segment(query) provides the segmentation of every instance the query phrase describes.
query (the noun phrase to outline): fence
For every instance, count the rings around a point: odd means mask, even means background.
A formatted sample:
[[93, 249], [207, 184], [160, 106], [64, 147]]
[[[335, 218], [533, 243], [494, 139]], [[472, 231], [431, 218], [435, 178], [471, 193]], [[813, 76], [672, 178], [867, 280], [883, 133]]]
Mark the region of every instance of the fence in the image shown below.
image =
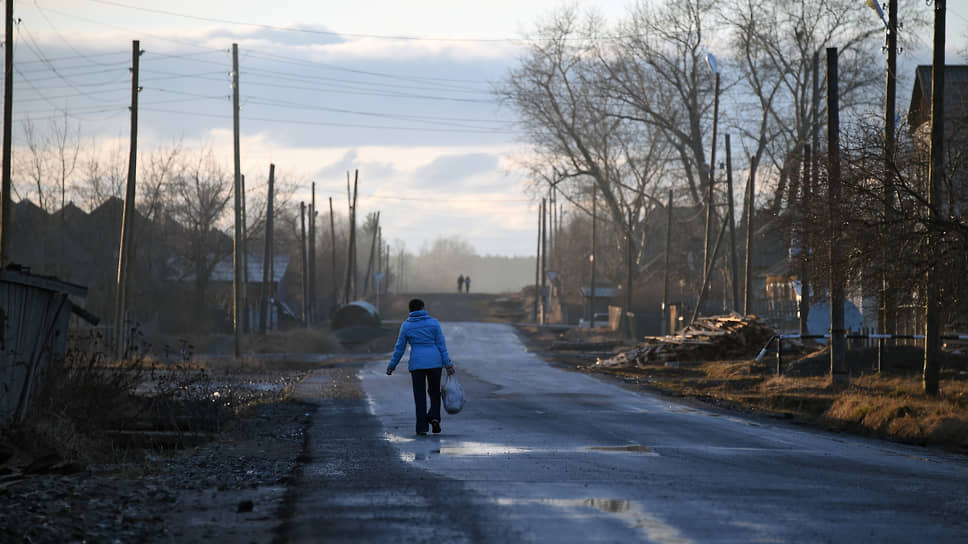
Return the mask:
[[[882, 363], [882, 353], [885, 340], [923, 340], [926, 336], [922, 334], [846, 334], [848, 342], [852, 340], [865, 340], [865, 345], [870, 345], [870, 340], [876, 340], [878, 349], [877, 367], [876, 371], [881, 373]], [[785, 334], [778, 334], [770, 338], [754, 360], [759, 363], [766, 355], [771, 345], [776, 341], [776, 376], [782, 375], [782, 343], [784, 339], [829, 339], [831, 334], [815, 335]], [[939, 338], [946, 340], [955, 340], [968, 341], [968, 335], [943, 335]]]

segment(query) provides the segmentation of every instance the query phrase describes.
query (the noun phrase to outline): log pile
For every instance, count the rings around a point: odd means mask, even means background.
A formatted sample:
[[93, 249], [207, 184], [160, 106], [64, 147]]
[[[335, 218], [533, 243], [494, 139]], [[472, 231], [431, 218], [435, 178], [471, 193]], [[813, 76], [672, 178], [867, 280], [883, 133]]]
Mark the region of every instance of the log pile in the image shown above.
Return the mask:
[[605, 360], [599, 360], [597, 364], [606, 367], [618, 367], [641, 366], [672, 361], [709, 360], [754, 357], [766, 342], [775, 334], [774, 330], [753, 316], [744, 316], [733, 314], [700, 318], [677, 334], [657, 337], [646, 337], [645, 341], [628, 351]]

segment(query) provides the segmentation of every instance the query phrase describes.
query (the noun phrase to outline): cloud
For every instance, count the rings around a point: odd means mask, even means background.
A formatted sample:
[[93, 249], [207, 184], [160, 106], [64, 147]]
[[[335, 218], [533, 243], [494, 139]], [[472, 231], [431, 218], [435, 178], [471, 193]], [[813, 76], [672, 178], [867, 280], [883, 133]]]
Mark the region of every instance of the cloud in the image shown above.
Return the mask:
[[324, 178], [334, 178], [343, 176], [347, 172], [351, 172], [358, 169], [362, 171], [366, 176], [378, 178], [391, 177], [397, 174], [397, 170], [391, 162], [361, 161], [359, 157], [359, 153], [357, 149], [349, 149], [340, 159], [325, 166], [314, 172], [313, 177]]
[[479, 174], [497, 171], [500, 160], [498, 156], [490, 153], [468, 153], [470, 154], [449, 155], [439, 156], [428, 164], [414, 171], [414, 179], [419, 180], [431, 187], [448, 187]]

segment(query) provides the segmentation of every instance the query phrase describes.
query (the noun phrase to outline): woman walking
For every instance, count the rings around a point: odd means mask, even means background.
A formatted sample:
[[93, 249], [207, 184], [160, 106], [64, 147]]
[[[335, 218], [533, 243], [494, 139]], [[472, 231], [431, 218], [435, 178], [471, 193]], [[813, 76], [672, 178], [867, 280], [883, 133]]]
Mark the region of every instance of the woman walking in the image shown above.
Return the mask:
[[[424, 302], [419, 299], [412, 299], [409, 303], [409, 317], [401, 326], [393, 354], [386, 370], [386, 375], [391, 375], [405, 352], [408, 342], [411, 347], [408, 368], [411, 374], [416, 416], [416, 431], [418, 435], [426, 435], [431, 426], [434, 433], [441, 433], [440, 416], [441, 397], [440, 393], [441, 369], [446, 368], [448, 374], [453, 374], [455, 370], [448, 354], [443, 333], [438, 321], [430, 316], [424, 309]], [[427, 405], [428, 394], [430, 399], [429, 412]]]

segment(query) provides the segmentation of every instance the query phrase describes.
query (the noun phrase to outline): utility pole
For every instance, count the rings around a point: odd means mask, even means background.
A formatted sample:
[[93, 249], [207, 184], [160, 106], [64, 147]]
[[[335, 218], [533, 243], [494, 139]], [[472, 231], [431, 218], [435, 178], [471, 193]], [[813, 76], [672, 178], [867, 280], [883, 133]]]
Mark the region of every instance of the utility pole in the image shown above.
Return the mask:
[[665, 244], [664, 283], [663, 296], [661, 309], [662, 317], [662, 323], [660, 331], [662, 335], [671, 334], [669, 323], [669, 293], [670, 271], [671, 238], [672, 216], [672, 201], [673, 193], [671, 189], [668, 194], [667, 215], [667, 224]]
[[803, 173], [804, 181], [801, 188], [802, 192], [800, 207], [800, 230], [799, 234], [800, 242], [800, 268], [799, 272], [801, 287], [801, 292], [799, 304], [799, 334], [804, 335], [809, 334], [808, 325], [810, 306], [810, 289], [809, 266], [810, 259], [809, 224], [810, 199], [813, 181], [810, 176], [810, 165], [812, 161], [812, 147], [808, 144], [804, 144], [804, 164]]
[[14, 0], [7, 0], [5, 8], [5, 31], [4, 56], [5, 60], [3, 118], [2, 169], [2, 180], [0, 180], [0, 268], [8, 264], [10, 255], [11, 195], [12, 130], [13, 118], [13, 75], [14, 71], [13, 60], [13, 6]]
[[729, 220], [730, 246], [730, 263], [732, 290], [732, 307], [733, 311], [739, 311], [738, 280], [738, 271], [735, 229], [734, 206], [732, 174], [730, 136], [728, 132], [725, 136], [726, 170], [727, 182], [727, 196]]
[[631, 208], [628, 211], [628, 218], [626, 242], [626, 281], [625, 304], [625, 316], [624, 320], [619, 320], [626, 323], [624, 334], [626, 338], [631, 338], [635, 336], [632, 319], [633, 315], [631, 307], [632, 301], [632, 281], [633, 265], [632, 261], [633, 257], [633, 230], [634, 222], [633, 212]]
[[333, 201], [332, 197], [329, 197], [329, 213], [331, 232], [331, 299], [330, 303], [332, 304], [337, 302], [338, 296], [338, 289], [339, 283], [337, 275], [336, 243], [335, 232], [335, 226], [333, 206]]
[[274, 164], [270, 164], [267, 195], [267, 210], [265, 232], [265, 240], [263, 258], [263, 274], [260, 301], [260, 334], [266, 334], [271, 326], [269, 319], [269, 300], [271, 296], [271, 286], [273, 279], [271, 274], [272, 264], [272, 248], [274, 208]]
[[590, 256], [591, 272], [590, 299], [590, 328], [594, 330], [595, 326], [596, 268], [595, 262], [597, 246], [596, 248], [597, 239], [596, 233], [597, 215], [597, 185], [593, 185], [592, 200], [592, 217], [591, 240], [591, 252]]
[[713, 268], [718, 256], [719, 248], [728, 225], [728, 218], [724, 218], [722, 225], [716, 240], [709, 264], [703, 274], [706, 279], [703, 283], [692, 315], [689, 322], [690, 326], [696, 320], [700, 313], [700, 309], [704, 302], [711, 277]]
[[312, 182], [311, 196], [309, 232], [309, 324], [315, 323], [316, 317], [316, 309], [317, 305], [316, 290], [317, 277], [316, 270], [316, 218], [317, 214], [316, 199], [316, 183]]
[[535, 290], [535, 297], [533, 307], [533, 312], [535, 323], [540, 323], [540, 292], [541, 260], [542, 220], [541, 207], [539, 204], [538, 214], [537, 237], [537, 246], [536, 253], [534, 286]]
[[344, 303], [348, 303], [352, 300], [356, 298], [356, 290], [355, 241], [356, 211], [356, 205], [358, 181], [358, 170], [356, 170], [352, 193], [350, 196], [349, 187], [349, 172], [347, 176], [349, 207], [349, 242], [347, 252], [346, 273], [344, 295]]
[[241, 201], [242, 242], [242, 259], [243, 263], [242, 272], [242, 282], [243, 286], [242, 293], [242, 324], [243, 332], [247, 333], [251, 332], [251, 319], [248, 302], [249, 276], [248, 264], [249, 264], [247, 245], [247, 213], [246, 202], [245, 175], [240, 175]]
[[841, 199], [841, 180], [839, 140], [839, 101], [838, 52], [837, 48], [827, 48], [828, 154], [829, 171], [828, 204], [830, 241], [829, 248], [829, 274], [831, 338], [830, 343], [831, 379], [834, 386], [846, 385], [848, 379], [846, 363], [846, 340], [844, 316], [845, 292], [841, 242], [841, 232], [843, 223]]
[[931, 139], [929, 177], [929, 195], [927, 237], [929, 263], [925, 277], [926, 304], [925, 317], [925, 341], [923, 379], [923, 389], [926, 394], [933, 396], [938, 395], [939, 383], [941, 318], [940, 305], [940, 289], [938, 285], [941, 236], [935, 222], [941, 219], [942, 191], [944, 180], [944, 139], [945, 38], [946, 0], [935, 0], [934, 4], [935, 10], [932, 79], [931, 114]]
[[546, 294], [547, 288], [547, 284], [546, 280], [547, 272], [546, 264], [547, 258], [547, 241], [548, 211], [547, 206], [548, 202], [547, 198], [543, 198], [541, 206], [542, 233], [541, 240], [541, 266], [540, 289], [541, 309], [540, 324], [546, 324], [547, 308], [547, 298]]
[[753, 227], [755, 208], [755, 171], [750, 171], [747, 186], [747, 206], [746, 229], [745, 260], [744, 299], [743, 314], [749, 316], [752, 312], [752, 282], [751, 277], [752, 273]]
[[302, 275], [303, 305], [303, 323], [304, 327], [308, 327], [309, 312], [308, 307], [308, 295], [309, 291], [307, 243], [306, 220], [306, 205], [303, 200], [300, 204], [300, 218], [301, 238], [300, 251], [301, 255]]
[[232, 49], [233, 70], [232, 74], [233, 106], [234, 177], [234, 242], [233, 246], [234, 258], [233, 293], [233, 305], [234, 355], [237, 359], [241, 354], [240, 316], [242, 301], [242, 287], [241, 282], [242, 258], [241, 243], [242, 235], [241, 212], [241, 187], [239, 105], [239, 78], [238, 45], [234, 43]]
[[371, 245], [364, 285], [363, 296], [366, 297], [369, 292], [371, 278], [374, 272], [374, 268], [375, 253], [377, 245], [377, 236], [379, 228], [379, 218], [380, 212], [378, 212], [371, 239]]
[[[132, 74], [130, 123], [129, 159], [125, 197], [122, 218], [118, 263], [115, 308], [114, 336], [116, 357], [121, 360], [126, 354], [126, 336], [123, 325], [127, 311], [127, 299], [129, 276], [132, 229], [133, 218], [136, 212], [135, 207], [138, 112], [139, 76], [140, 42], [135, 39], [132, 43]], [[8, 168], [7, 162], [3, 168]], [[5, 140], [5, 144], [10, 140]]]
[[714, 94], [713, 132], [712, 137], [710, 162], [708, 170], [708, 176], [706, 198], [706, 212], [704, 242], [703, 283], [707, 283], [707, 279], [705, 275], [707, 269], [712, 269], [709, 265], [709, 254], [714, 213], [713, 206], [713, 201], [715, 173], [715, 163], [717, 136], [718, 114], [720, 86], [720, 76], [713, 63], [709, 64], [715, 73]]
[[[895, 198], [894, 173], [895, 168], [894, 161], [896, 146], [896, 128], [895, 124], [896, 108], [897, 33], [898, 26], [897, 13], [898, 8], [897, 0], [888, 0], [887, 43], [887, 58], [885, 104], [884, 151], [884, 180], [883, 231], [886, 235], [892, 227], [893, 219], [891, 208]], [[888, 271], [892, 266], [890, 254], [886, 242], [883, 246], [881, 307], [880, 334], [891, 334], [895, 331], [896, 303], [889, 281]], [[882, 368], [882, 340], [878, 344], [878, 371]]]

